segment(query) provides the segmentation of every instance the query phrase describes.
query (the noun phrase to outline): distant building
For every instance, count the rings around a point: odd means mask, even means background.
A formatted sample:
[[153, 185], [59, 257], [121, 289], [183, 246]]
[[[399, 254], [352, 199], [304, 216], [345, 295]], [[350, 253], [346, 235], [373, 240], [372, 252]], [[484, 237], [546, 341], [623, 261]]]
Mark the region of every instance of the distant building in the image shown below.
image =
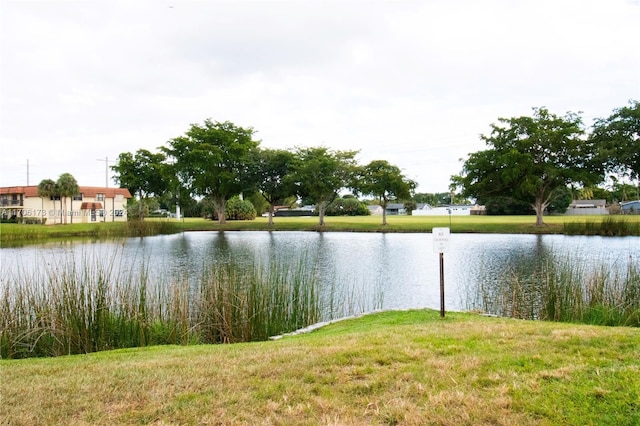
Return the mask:
[[412, 211], [412, 215], [418, 216], [437, 215], [480, 215], [485, 214], [485, 207], [477, 205], [454, 205], [434, 207], [428, 204], [420, 204], [417, 209]]
[[274, 216], [279, 217], [290, 217], [315, 216], [315, 205], [306, 205], [308, 206], [303, 206], [299, 208], [290, 208], [286, 206], [280, 206], [274, 209]]
[[404, 204], [396, 203], [388, 203], [386, 207], [386, 214], [389, 215], [402, 215], [406, 214]]
[[569, 206], [565, 214], [568, 215], [605, 215], [610, 213], [606, 207], [606, 200], [595, 199], [597, 200], [573, 200]]
[[368, 210], [369, 210], [371, 215], [381, 215], [383, 214], [383, 210], [381, 206], [379, 205], [367, 205]]
[[65, 223], [118, 222], [127, 220], [126, 213], [127, 200], [131, 198], [130, 190], [123, 188], [115, 188], [80, 186], [78, 194], [66, 199], [66, 207], [64, 197], [61, 206], [60, 197], [38, 197], [38, 186], [14, 186], [10, 187], [0, 187], [0, 218], [4, 220], [12, 219], [18, 222], [43, 223], [49, 225]]
[[620, 207], [623, 214], [640, 214], [640, 200], [638, 200], [634, 201], [624, 202], [620, 203]]

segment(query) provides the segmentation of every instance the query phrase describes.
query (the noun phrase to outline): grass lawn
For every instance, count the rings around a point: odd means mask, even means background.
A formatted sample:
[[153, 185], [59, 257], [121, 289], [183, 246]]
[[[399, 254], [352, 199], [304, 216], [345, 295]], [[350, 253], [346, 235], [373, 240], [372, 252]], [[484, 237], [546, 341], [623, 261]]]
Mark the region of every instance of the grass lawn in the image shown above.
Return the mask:
[[265, 230], [282, 231], [403, 232], [431, 232], [433, 227], [450, 227], [453, 233], [507, 233], [530, 234], [560, 234], [566, 232], [566, 225], [588, 223], [595, 226], [605, 220], [624, 221], [631, 225], [631, 235], [640, 234], [640, 215], [618, 216], [551, 216], [545, 217], [546, 227], [535, 227], [535, 216], [389, 216], [387, 226], [381, 226], [381, 216], [339, 217], [327, 217], [325, 226], [319, 227], [317, 217], [276, 217], [273, 226], [269, 226], [267, 218], [259, 217], [251, 221], [229, 221], [225, 224], [221, 225], [214, 221], [197, 218], [188, 218], [178, 221], [171, 219], [147, 219], [142, 225], [135, 222], [54, 225], [50, 226], [13, 224], [0, 224], [0, 243], [25, 242], [37, 242], [44, 239], [87, 237], [91, 238], [146, 235], [187, 231]]
[[4, 223], [0, 225], [0, 244], [35, 242], [48, 239], [82, 237], [100, 238], [105, 237], [132, 236], [187, 231], [283, 231], [362, 232], [430, 232], [433, 227], [448, 227], [455, 233], [551, 234], [561, 234], [565, 232], [565, 225], [571, 223], [586, 223], [597, 224], [605, 220], [624, 221], [632, 225], [632, 235], [640, 231], [640, 215], [622, 216], [545, 216], [546, 227], [535, 227], [535, 216], [388, 216], [386, 226], [381, 226], [382, 218], [378, 216], [366, 216], [346, 217], [330, 216], [325, 219], [325, 226], [318, 226], [318, 217], [275, 217], [273, 226], [269, 226], [267, 218], [261, 217], [248, 221], [229, 221], [225, 224], [221, 225], [211, 220], [196, 218], [188, 218], [177, 221], [173, 219], [147, 219], [142, 226], [134, 222], [122, 222], [56, 225], [28, 225]]
[[443, 320], [435, 310], [414, 310], [379, 313], [335, 323], [312, 333], [250, 344], [152, 347], [55, 358], [0, 361], [0, 424], [22, 425], [43, 424], [168, 424], [371, 425], [426, 425], [635, 425], [640, 424], [640, 333], [637, 328], [603, 327], [490, 318], [468, 313], [449, 313]]
[[[252, 230], [256, 229], [323, 231], [367, 232], [431, 232], [432, 227], [450, 227], [453, 232], [495, 232], [518, 233], [561, 233], [566, 218], [558, 217], [550, 217], [547, 226], [543, 228], [535, 228], [535, 217], [531, 216], [404, 216], [387, 216], [387, 226], [382, 225], [382, 218], [378, 216], [361, 216], [357, 217], [339, 216], [325, 217], [325, 227], [318, 226], [318, 217], [274, 217], [274, 224], [270, 229], [266, 218], [260, 217], [253, 221], [230, 221], [224, 225], [219, 225], [214, 222], [208, 224], [206, 228], [232, 230]], [[202, 219], [186, 219], [181, 226], [188, 229], [203, 226]]]

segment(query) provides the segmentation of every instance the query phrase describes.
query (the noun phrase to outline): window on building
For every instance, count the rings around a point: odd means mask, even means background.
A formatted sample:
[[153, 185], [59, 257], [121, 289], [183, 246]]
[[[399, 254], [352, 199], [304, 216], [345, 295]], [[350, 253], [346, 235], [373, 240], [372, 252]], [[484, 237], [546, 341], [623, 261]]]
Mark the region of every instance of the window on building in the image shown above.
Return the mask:
[[74, 201], [82, 201], [83, 199], [83, 194], [82, 193], [75, 195], [73, 198]]
[[96, 201], [104, 201], [105, 197], [105, 194], [103, 193], [97, 193], [96, 196]]

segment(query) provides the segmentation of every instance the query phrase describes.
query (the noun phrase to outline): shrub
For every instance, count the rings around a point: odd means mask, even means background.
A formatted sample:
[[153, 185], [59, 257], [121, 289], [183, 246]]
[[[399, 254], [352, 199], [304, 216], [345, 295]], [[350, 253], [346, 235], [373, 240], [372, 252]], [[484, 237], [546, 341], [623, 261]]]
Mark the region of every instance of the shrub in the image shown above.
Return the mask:
[[227, 201], [225, 209], [225, 215], [226, 219], [231, 220], [254, 220], [256, 216], [256, 211], [252, 203], [247, 200], [243, 200], [236, 196]]
[[351, 216], [370, 215], [370, 212], [365, 203], [360, 201], [355, 198], [338, 198], [327, 207], [326, 215], [331, 216]]

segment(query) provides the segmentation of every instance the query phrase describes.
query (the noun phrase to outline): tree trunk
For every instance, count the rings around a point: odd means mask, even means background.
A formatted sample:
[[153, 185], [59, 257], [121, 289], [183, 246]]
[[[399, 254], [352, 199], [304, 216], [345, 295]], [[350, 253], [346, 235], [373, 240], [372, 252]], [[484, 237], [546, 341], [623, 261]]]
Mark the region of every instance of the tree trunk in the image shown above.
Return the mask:
[[543, 217], [544, 211], [548, 205], [548, 202], [544, 202], [541, 200], [536, 200], [534, 204], [532, 206], [536, 214], [536, 225], [537, 227], [541, 227], [546, 225], [544, 222]]
[[324, 218], [326, 210], [327, 207], [329, 203], [327, 202], [319, 202], [321, 203], [318, 203], [319, 221], [319, 226], [324, 226], [325, 224]]
[[269, 206], [269, 210], [268, 221], [269, 226], [272, 226], [273, 224], [274, 206], [270, 202]]
[[67, 214], [68, 213], [66, 209], [66, 204], [67, 198], [65, 195], [64, 200], [64, 207], [62, 211], [62, 212], [64, 219], [64, 224], [66, 224], [68, 223]]
[[225, 209], [226, 201], [224, 197], [213, 197], [213, 200], [214, 208], [218, 217], [218, 223], [221, 224], [226, 224]]
[[382, 210], [382, 214], [383, 218], [382, 223], [383, 226], [387, 225], [386, 215], [387, 217], [386, 209], [387, 203], [388, 202], [384, 201], [381, 204]]

